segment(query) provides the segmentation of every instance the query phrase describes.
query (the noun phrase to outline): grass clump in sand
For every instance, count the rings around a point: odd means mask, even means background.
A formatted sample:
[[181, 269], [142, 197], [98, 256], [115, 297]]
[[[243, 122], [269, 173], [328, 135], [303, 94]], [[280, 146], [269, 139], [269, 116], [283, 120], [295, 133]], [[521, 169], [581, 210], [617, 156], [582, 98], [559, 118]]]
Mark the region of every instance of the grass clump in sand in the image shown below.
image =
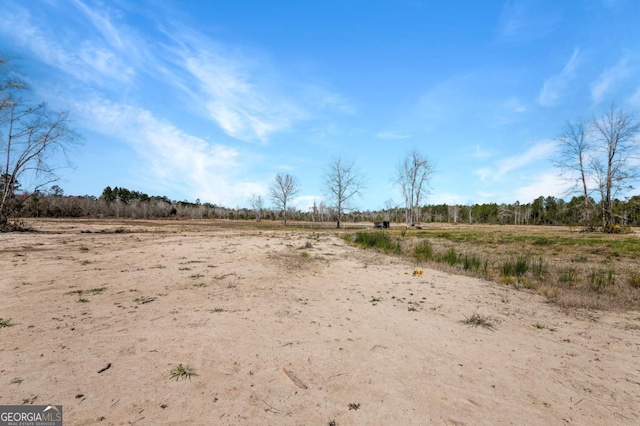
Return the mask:
[[489, 317], [481, 315], [476, 313], [469, 317], [465, 316], [465, 319], [460, 322], [475, 327], [482, 327], [490, 330], [494, 330], [494, 326]]
[[15, 325], [15, 323], [10, 322], [13, 320], [10, 318], [6, 319], [0, 318], [0, 328], [10, 327]]
[[177, 381], [185, 379], [191, 380], [191, 376], [196, 376], [198, 375], [195, 370], [188, 366], [184, 366], [183, 364], [180, 364], [172, 370], [170, 374], [170, 380], [174, 379]]

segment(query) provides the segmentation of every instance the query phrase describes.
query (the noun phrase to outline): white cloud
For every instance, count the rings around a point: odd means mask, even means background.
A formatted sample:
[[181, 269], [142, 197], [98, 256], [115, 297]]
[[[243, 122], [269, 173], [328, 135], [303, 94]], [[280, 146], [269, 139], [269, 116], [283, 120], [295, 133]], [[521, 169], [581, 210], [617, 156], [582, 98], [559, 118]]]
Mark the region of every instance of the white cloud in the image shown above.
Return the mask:
[[580, 59], [579, 49], [575, 49], [573, 53], [559, 74], [549, 77], [544, 83], [541, 91], [538, 97], [538, 103], [543, 106], [549, 106], [556, 105], [560, 99], [565, 93], [571, 81], [575, 76]]
[[550, 158], [551, 154], [556, 148], [556, 143], [552, 141], [541, 141], [534, 145], [525, 152], [523, 154], [507, 158], [496, 163], [497, 167], [497, 178], [528, 165], [536, 161]]
[[494, 167], [486, 167], [475, 170], [474, 174], [479, 177], [481, 181], [485, 182], [489, 180], [496, 181], [502, 180], [505, 176], [522, 169], [536, 162], [549, 159], [556, 148], [556, 142], [544, 140], [533, 145], [522, 154], [513, 156], [496, 161]]
[[281, 70], [272, 65], [272, 61], [259, 52], [248, 52], [220, 44], [192, 30], [174, 26], [171, 31], [165, 32], [174, 45], [165, 47], [168, 51], [167, 60], [174, 66], [173, 77], [167, 77], [169, 82], [188, 94], [194, 105], [193, 109], [200, 109], [229, 136], [243, 141], [267, 143], [273, 134], [291, 129], [298, 122], [315, 118], [323, 111], [333, 111], [343, 114], [355, 114], [355, 109], [343, 95], [319, 86], [284, 78]]
[[[85, 26], [69, 28], [65, 31], [38, 22], [28, 10], [19, 7], [5, 11], [0, 19], [0, 32], [12, 40], [18, 46], [31, 52], [40, 60], [51, 66], [68, 74], [85, 83], [100, 84], [108, 84], [114, 81], [120, 83], [131, 83], [136, 71], [136, 66], [144, 62], [140, 48], [134, 40], [125, 38], [126, 30], [116, 29], [106, 17], [101, 17], [97, 11], [89, 9], [81, 2], [76, 0], [74, 3], [84, 11], [90, 14], [90, 20], [96, 27]], [[96, 29], [101, 36], [96, 35]]]
[[600, 75], [591, 85], [591, 96], [594, 102], [597, 103], [601, 102], [606, 94], [621, 80], [631, 74], [635, 67], [631, 67], [627, 58], [623, 58], [614, 66], [603, 71]]
[[97, 97], [91, 99], [70, 101], [73, 110], [92, 129], [108, 136], [122, 139], [128, 142], [146, 163], [140, 166], [140, 170], [146, 172], [149, 179], [154, 181], [160, 191], [164, 188], [179, 188], [182, 192], [213, 202], [228, 205], [246, 204], [246, 200], [254, 193], [266, 193], [264, 183], [258, 182], [242, 181], [239, 177], [241, 172], [250, 166], [249, 161], [240, 160], [241, 152], [221, 144], [213, 144], [184, 131], [167, 121], [157, 117], [145, 109], [125, 104], [119, 104]]
[[559, 177], [557, 173], [552, 171], [540, 173], [531, 178], [531, 183], [520, 187], [514, 191], [515, 199], [527, 203], [541, 196], [553, 196], [560, 197], [564, 196], [569, 189], [571, 184]]
[[121, 37], [121, 28], [115, 28], [111, 21], [103, 9], [98, 12], [98, 9], [89, 7], [79, 0], [73, 0], [73, 2], [76, 6], [84, 15], [88, 17], [90, 21], [106, 42], [118, 50], [121, 50], [126, 44]]

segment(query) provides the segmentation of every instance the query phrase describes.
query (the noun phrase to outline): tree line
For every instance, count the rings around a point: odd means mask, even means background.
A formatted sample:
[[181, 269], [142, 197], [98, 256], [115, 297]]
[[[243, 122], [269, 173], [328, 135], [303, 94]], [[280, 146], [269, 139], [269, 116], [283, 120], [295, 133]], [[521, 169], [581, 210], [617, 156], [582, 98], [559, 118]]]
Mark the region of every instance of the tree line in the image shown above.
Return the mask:
[[[287, 207], [286, 212], [276, 205], [269, 207], [259, 203], [246, 207], [231, 208], [208, 203], [170, 200], [167, 196], [151, 196], [139, 191], [107, 186], [100, 197], [90, 196], [66, 196], [60, 187], [55, 186], [48, 190], [31, 194], [21, 206], [20, 217], [87, 218], [126, 218], [149, 219], [155, 218], [255, 220], [283, 221], [285, 217], [289, 220], [320, 223], [325, 222], [335, 222], [338, 213], [336, 208], [320, 201], [305, 209]], [[551, 196], [541, 196], [527, 203], [486, 203], [469, 205], [427, 204], [414, 208], [411, 214], [416, 223], [500, 224], [525, 225], [562, 225], [586, 227], [583, 196], [574, 196], [569, 201]], [[352, 209], [341, 214], [343, 222], [370, 223], [388, 220], [394, 223], [405, 223], [407, 211], [402, 207], [390, 207], [377, 210], [366, 210]], [[634, 196], [626, 200], [613, 199], [611, 210], [615, 223], [621, 226], [640, 226], [640, 196]], [[591, 199], [587, 201], [591, 207], [590, 220], [601, 221], [602, 212], [595, 200]]]
[[[597, 227], [606, 232], [617, 232], [621, 226], [638, 226], [638, 195], [621, 201], [619, 197], [630, 193], [632, 183], [640, 179], [640, 121], [638, 116], [613, 106], [601, 116], [588, 120], [569, 121], [556, 140], [560, 151], [555, 163], [566, 179], [574, 184], [569, 202], [559, 198], [542, 196], [529, 203], [457, 205], [427, 205], [425, 201], [433, 172], [431, 162], [417, 150], [410, 151], [396, 166], [393, 179], [402, 198], [401, 207], [390, 199], [380, 211], [360, 211], [354, 199], [363, 195], [366, 181], [354, 161], [335, 158], [329, 163], [323, 175], [324, 200], [304, 211], [290, 207], [301, 187], [297, 177], [280, 172], [269, 187], [268, 195], [273, 207], [269, 209], [261, 194], [254, 194], [248, 201], [250, 208], [228, 208], [207, 203], [171, 200], [164, 196], [152, 196], [122, 187], [106, 187], [100, 196], [64, 196], [63, 189], [53, 183], [58, 181], [57, 170], [68, 164], [65, 154], [80, 136], [71, 128], [68, 113], [49, 110], [45, 104], [34, 104], [27, 96], [28, 88], [17, 73], [6, 68], [6, 62], [0, 58], [0, 231], [13, 229], [9, 219], [20, 217], [112, 217], [157, 218], [176, 217], [236, 219], [281, 219], [286, 224], [288, 219], [322, 222], [333, 221], [339, 229], [341, 222], [404, 221], [409, 227], [424, 222], [579, 225], [592, 230]], [[22, 182], [29, 182], [28, 188], [20, 186]]]

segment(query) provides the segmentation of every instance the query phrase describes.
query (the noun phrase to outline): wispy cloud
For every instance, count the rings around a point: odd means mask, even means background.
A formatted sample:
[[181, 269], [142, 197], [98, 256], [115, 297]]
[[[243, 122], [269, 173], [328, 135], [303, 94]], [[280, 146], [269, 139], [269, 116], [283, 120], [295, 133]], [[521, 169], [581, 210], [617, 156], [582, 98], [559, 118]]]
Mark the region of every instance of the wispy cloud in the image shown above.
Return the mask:
[[168, 121], [160, 118], [147, 110], [132, 105], [115, 103], [99, 97], [93, 97], [88, 99], [71, 101], [73, 110], [80, 116], [87, 126], [105, 135], [125, 140], [132, 145], [145, 164], [141, 164], [140, 170], [146, 171], [145, 179], [154, 181], [159, 190], [173, 188], [192, 195], [227, 205], [244, 204], [252, 193], [265, 193], [266, 189], [261, 182], [243, 181], [240, 177], [245, 167], [252, 167], [245, 157], [240, 161], [241, 151], [221, 144], [210, 143], [203, 139], [185, 132]]
[[560, 15], [557, 9], [553, 8], [548, 4], [544, 5], [540, 2], [533, 0], [508, 0], [503, 7], [500, 17], [498, 29], [498, 35], [500, 39], [511, 41], [530, 41], [545, 37], [557, 27], [560, 21]]
[[391, 131], [385, 131], [375, 134], [376, 139], [377, 138], [383, 140], [400, 140], [407, 139], [411, 137], [411, 136], [412, 135], [403, 133]]
[[329, 110], [344, 114], [355, 114], [355, 109], [344, 96], [321, 86], [285, 79], [282, 71], [272, 64], [271, 60], [258, 52], [245, 53], [242, 49], [226, 46], [182, 26], [176, 25], [167, 34], [174, 44], [166, 48], [172, 54], [168, 59], [178, 71], [173, 83], [181, 90], [185, 91], [200, 109], [228, 135], [239, 140], [266, 143], [274, 133], [290, 129], [295, 123], [317, 117], [321, 111]]
[[243, 64], [220, 55], [200, 51], [193, 55], [185, 58], [185, 67], [197, 80], [202, 92], [206, 97], [202, 100], [211, 119], [215, 121], [228, 135], [241, 140], [267, 142], [271, 133], [289, 128], [293, 121], [304, 118], [306, 114], [300, 107], [280, 93], [274, 90], [268, 94], [269, 90], [253, 79], [252, 75]]
[[[171, 23], [161, 15], [156, 16], [158, 32], [165, 39], [151, 47], [122, 18], [122, 11], [103, 5], [88, 5], [81, 0], [74, 0], [63, 10], [57, 10], [60, 21], [48, 21], [17, 5], [11, 8], [0, 17], [0, 32], [51, 66], [71, 77], [70, 82], [123, 92], [122, 83], [130, 87], [139, 82], [143, 85], [142, 75], [179, 90], [188, 97], [185, 107], [210, 119], [227, 135], [240, 140], [266, 143], [274, 133], [290, 129], [294, 124], [329, 111], [341, 114], [355, 114], [355, 109], [345, 96], [321, 86], [284, 78], [285, 72], [272, 64], [269, 58], [259, 52], [244, 50], [237, 46], [227, 46], [183, 25]], [[66, 31], [59, 31], [59, 26], [65, 26]]]
[[627, 58], [622, 58], [616, 65], [603, 71], [600, 75], [591, 85], [591, 94], [592, 100], [596, 103], [601, 102], [607, 93], [621, 80], [629, 76], [636, 67], [632, 66]]
[[580, 54], [579, 49], [575, 49], [571, 56], [559, 74], [549, 77], [544, 83], [541, 91], [538, 97], [538, 103], [543, 106], [549, 106], [556, 105], [567, 90], [571, 81], [575, 78], [577, 68], [580, 62]]
[[502, 176], [508, 173], [521, 168], [539, 160], [548, 160], [556, 148], [556, 143], [552, 141], [542, 141], [535, 144], [522, 154], [514, 156], [501, 160], [496, 163], [497, 167], [497, 175]]
[[494, 167], [486, 167], [478, 169], [473, 173], [483, 181], [491, 180], [496, 181], [502, 179], [504, 176], [521, 169], [536, 162], [549, 159], [556, 148], [556, 143], [552, 141], [541, 141], [528, 148], [524, 153], [499, 160], [494, 163]]
[[[137, 42], [124, 38], [128, 31], [123, 28], [116, 29], [107, 16], [101, 16], [97, 9], [91, 9], [78, 0], [72, 3], [84, 14], [88, 16], [90, 25], [86, 25], [86, 21], [81, 21], [81, 25], [62, 31], [58, 28], [61, 24], [55, 21], [42, 23], [43, 18], [34, 16], [25, 8], [18, 6], [5, 10], [0, 18], [0, 33], [12, 40], [16, 45], [29, 51], [45, 63], [85, 83], [106, 84], [116, 81], [120, 84], [130, 83], [136, 73], [135, 66], [144, 62]], [[66, 10], [60, 13], [73, 14], [73, 11]]]
[[482, 159], [490, 157], [492, 155], [489, 151], [483, 150], [477, 143], [474, 148], [474, 151], [472, 155], [475, 158]]

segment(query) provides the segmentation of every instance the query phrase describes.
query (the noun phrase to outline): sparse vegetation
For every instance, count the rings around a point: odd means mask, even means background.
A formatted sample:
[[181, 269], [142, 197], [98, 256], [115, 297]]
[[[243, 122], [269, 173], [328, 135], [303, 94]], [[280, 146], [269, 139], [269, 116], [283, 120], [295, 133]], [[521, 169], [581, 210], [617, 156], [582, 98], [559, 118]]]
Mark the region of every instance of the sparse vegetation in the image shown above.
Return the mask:
[[80, 297], [86, 294], [97, 295], [102, 293], [108, 288], [104, 287], [97, 287], [99, 288], [95, 288], [88, 290], [82, 290], [80, 289], [74, 290], [64, 293], [66, 295], [76, 295]]
[[413, 250], [413, 256], [416, 260], [421, 261], [427, 261], [433, 259], [433, 248], [430, 242], [426, 239], [419, 241], [414, 247]]
[[196, 376], [198, 375], [195, 370], [188, 366], [184, 366], [183, 364], [180, 364], [171, 371], [170, 376], [170, 380], [176, 379], [176, 381], [189, 379], [190, 381], [192, 376]]
[[627, 282], [630, 287], [636, 289], [640, 289], [640, 272], [635, 272], [635, 271], [630, 273], [627, 279]]
[[[526, 289], [538, 292], [564, 308], [577, 307], [603, 309], [640, 309], [640, 239], [630, 237], [625, 234], [598, 234], [572, 231], [565, 228], [550, 228], [541, 236], [538, 228], [513, 226], [503, 226], [498, 229], [492, 226], [468, 228], [462, 225], [445, 229], [438, 227], [410, 230], [394, 230], [383, 232], [359, 232], [351, 235], [346, 240], [364, 248], [376, 248], [386, 253], [404, 256], [450, 271], [454, 269], [460, 272], [504, 283], [518, 289]], [[599, 265], [606, 265], [600, 269], [593, 267]]]
[[12, 319], [10, 318], [6, 319], [0, 318], [0, 328], [10, 327], [16, 325], [10, 321], [12, 321]]
[[389, 233], [383, 232], [357, 232], [352, 237], [352, 241], [359, 246], [366, 248], [375, 248], [385, 253], [400, 254], [401, 252], [401, 247], [400, 242], [392, 238]]
[[494, 326], [489, 317], [476, 313], [475, 313], [469, 317], [465, 316], [465, 319], [461, 322], [471, 326], [478, 327], [482, 327], [490, 330], [494, 330]]
[[37, 395], [33, 395], [33, 396], [25, 398], [23, 398], [22, 403], [22, 405], [30, 405], [34, 404], [38, 397]]
[[549, 327], [545, 325], [538, 322], [533, 325], [533, 326], [538, 329], [546, 329], [552, 332], [555, 332], [556, 330], [557, 329], [553, 327]]
[[614, 272], [610, 269], [606, 270], [600, 270], [590, 272], [588, 279], [589, 283], [588, 289], [597, 293], [601, 293], [607, 288], [611, 286], [615, 283], [615, 276]]

